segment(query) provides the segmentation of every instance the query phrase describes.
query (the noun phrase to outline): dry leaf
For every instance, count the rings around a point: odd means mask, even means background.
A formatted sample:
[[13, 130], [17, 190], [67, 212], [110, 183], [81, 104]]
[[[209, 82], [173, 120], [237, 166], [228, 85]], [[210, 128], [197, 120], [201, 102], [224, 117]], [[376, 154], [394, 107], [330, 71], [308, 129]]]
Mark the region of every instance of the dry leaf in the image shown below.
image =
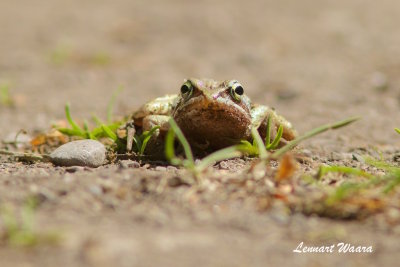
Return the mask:
[[275, 180], [279, 182], [285, 180], [289, 178], [293, 175], [297, 168], [296, 163], [291, 154], [285, 154], [281, 160], [280, 162], [278, 171], [275, 177]]

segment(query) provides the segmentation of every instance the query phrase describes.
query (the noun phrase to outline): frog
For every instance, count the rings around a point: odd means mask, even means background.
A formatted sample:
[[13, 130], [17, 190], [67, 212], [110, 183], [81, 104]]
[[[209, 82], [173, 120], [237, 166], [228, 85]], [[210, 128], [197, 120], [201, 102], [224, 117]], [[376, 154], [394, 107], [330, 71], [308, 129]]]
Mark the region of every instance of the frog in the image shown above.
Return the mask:
[[283, 131], [279, 146], [281, 146], [296, 138], [297, 132], [289, 121], [277, 113], [274, 108], [264, 105], [253, 103], [245, 93], [243, 85], [238, 80], [227, 80], [219, 81], [211, 79], [204, 79], [190, 78], [184, 80], [179, 93], [175, 94], [162, 96], [148, 102], [134, 112], [129, 123], [127, 148], [129, 152], [132, 148], [133, 133], [148, 131], [157, 125], [159, 128], [146, 149], [155, 153], [157, 146], [160, 153], [166, 133], [169, 129], [169, 121], [172, 117], [185, 136], [194, 151], [210, 152], [240, 143], [243, 140], [252, 141], [251, 128], [256, 128], [264, 141], [267, 134], [267, 124], [270, 117], [271, 140], [275, 137], [278, 128], [282, 125]]

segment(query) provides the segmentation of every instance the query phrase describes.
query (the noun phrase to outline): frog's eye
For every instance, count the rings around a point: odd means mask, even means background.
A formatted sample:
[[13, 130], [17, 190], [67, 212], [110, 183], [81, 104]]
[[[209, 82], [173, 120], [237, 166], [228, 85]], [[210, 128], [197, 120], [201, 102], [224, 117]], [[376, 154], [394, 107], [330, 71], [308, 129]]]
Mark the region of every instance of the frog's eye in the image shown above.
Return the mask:
[[181, 94], [184, 95], [188, 93], [191, 93], [193, 89], [193, 86], [190, 81], [186, 81], [181, 87]]
[[234, 83], [230, 86], [230, 91], [231, 95], [234, 99], [239, 101], [240, 100], [240, 96], [244, 94], [244, 90], [240, 83], [236, 83], [238, 82]]

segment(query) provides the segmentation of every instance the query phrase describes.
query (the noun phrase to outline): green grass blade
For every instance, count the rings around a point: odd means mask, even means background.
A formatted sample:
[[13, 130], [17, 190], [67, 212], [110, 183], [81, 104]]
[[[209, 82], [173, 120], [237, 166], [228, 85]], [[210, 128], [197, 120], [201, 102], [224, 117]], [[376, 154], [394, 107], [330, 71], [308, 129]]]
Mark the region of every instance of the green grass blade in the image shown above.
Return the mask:
[[254, 156], [254, 157], [259, 155], [259, 152], [255, 140], [253, 144], [246, 140], [243, 140], [239, 143], [241, 144], [236, 145], [236, 149], [246, 155], [250, 156]]
[[371, 157], [366, 157], [364, 158], [366, 163], [377, 168], [384, 169], [382, 170], [389, 171], [393, 171], [400, 170], [400, 168], [396, 167], [385, 162], [380, 160], [376, 160]]
[[251, 130], [253, 138], [256, 142], [257, 148], [258, 148], [259, 156], [261, 159], [266, 159], [268, 157], [268, 153], [265, 147], [261, 137], [259, 134], [257, 129], [256, 128], [252, 128], [252, 130]]
[[328, 130], [333, 129], [337, 129], [348, 125], [360, 119], [360, 117], [352, 117], [347, 119], [334, 123], [321, 126], [314, 129], [297, 138], [293, 140], [283, 147], [274, 152], [271, 156], [273, 158], [278, 158], [296, 146], [301, 142], [314, 136], [322, 133]]
[[94, 122], [95, 122], [97, 126], [102, 127], [100, 126], [104, 123], [95, 115], [92, 115], [92, 118]]
[[214, 165], [215, 163], [219, 161], [228, 159], [242, 156], [242, 152], [238, 150], [237, 146], [232, 146], [217, 151], [211, 154], [204, 158], [195, 166], [195, 170], [200, 173], [200, 172], [204, 171], [207, 167]]
[[270, 144], [271, 140], [270, 141], [271, 135], [271, 116], [268, 116], [267, 123], [267, 127], [266, 125], [267, 131], [266, 129], [265, 145], [267, 148]]
[[135, 133], [133, 140], [135, 143], [137, 150], [138, 154], [140, 152], [142, 145], [142, 140], [140, 136], [136, 134]]
[[176, 135], [176, 136], [182, 145], [185, 153], [186, 158], [194, 167], [194, 159], [193, 154], [191, 150], [190, 146], [188, 142], [180, 128], [178, 126], [173, 118], [172, 117], [169, 121], [170, 126], [173, 130]]
[[176, 165], [181, 165], [183, 161], [176, 156], [174, 147], [175, 133], [173, 129], [171, 127], [168, 132], [167, 132], [165, 144], [165, 154], [166, 158], [171, 164]]
[[84, 135], [82, 136], [80, 131], [77, 131], [73, 129], [67, 128], [57, 128], [57, 130], [63, 134], [70, 136], [78, 136], [84, 138], [86, 137]]
[[96, 139], [100, 137], [104, 137], [105, 135], [103, 134], [105, 134], [101, 126], [99, 127], [97, 127], [93, 129], [90, 133], [92, 135], [96, 138]]
[[373, 175], [362, 170], [361, 169], [344, 166], [320, 166], [318, 173], [318, 177], [321, 178], [328, 173], [333, 173], [331, 172], [338, 173], [342, 173], [352, 175], [360, 176], [368, 178], [372, 178], [374, 177]]
[[278, 129], [277, 134], [275, 138], [271, 144], [267, 147], [267, 150], [269, 150], [277, 148], [280, 142], [281, 138], [283, 134], [283, 127], [281, 124]]
[[240, 144], [238, 146], [244, 145], [244, 147], [252, 147], [253, 145], [253, 144], [246, 140], [241, 140]]
[[134, 135], [133, 138], [133, 143], [134, 143], [136, 148], [135, 152], [139, 152], [140, 150], [141, 145], [140, 141], [141, 142], [139, 137], [136, 135]]
[[108, 126], [103, 124], [102, 126], [101, 126], [103, 130], [107, 135], [107, 137], [111, 138], [114, 142], [115, 141], [117, 140], [117, 136]]
[[80, 135], [78, 136], [84, 136], [84, 132], [81, 127], [78, 126], [73, 120], [71, 116], [69, 104], [67, 103], [65, 107], [65, 111], [67, 120], [71, 126], [76, 132], [80, 132]]
[[84, 129], [86, 137], [86, 138], [94, 140], [98, 140], [95, 137], [92, 133], [93, 132], [90, 132], [87, 121], [84, 121]]
[[400, 185], [400, 175], [398, 174], [395, 176], [394, 176], [388, 184], [383, 190], [384, 193], [386, 194], [392, 191], [396, 186]]
[[395, 130], [399, 135], [400, 133], [400, 129], [399, 128], [395, 128]]
[[156, 131], [156, 130], [160, 129], [160, 126], [155, 126], [149, 131], [144, 132], [141, 139], [143, 139], [140, 150], [140, 155], [143, 155], [148, 142], [152, 136], [153, 136]]
[[337, 188], [336, 189], [333, 194], [330, 195], [325, 201], [326, 205], [330, 205], [329, 206], [333, 205], [339, 201], [340, 201], [348, 196], [352, 193], [358, 191], [360, 188], [360, 184], [354, 183], [350, 183], [346, 182], [342, 184]]

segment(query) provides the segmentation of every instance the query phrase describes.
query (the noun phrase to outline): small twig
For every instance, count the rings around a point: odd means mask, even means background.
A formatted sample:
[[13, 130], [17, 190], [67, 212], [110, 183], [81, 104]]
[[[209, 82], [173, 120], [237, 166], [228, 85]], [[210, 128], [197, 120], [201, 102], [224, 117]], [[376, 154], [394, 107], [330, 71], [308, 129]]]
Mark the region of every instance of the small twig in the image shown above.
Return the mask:
[[39, 154], [23, 152], [14, 152], [6, 150], [0, 150], [0, 154], [12, 156], [17, 158], [22, 159], [25, 161], [36, 161], [47, 162], [51, 159], [49, 159], [49, 155], [45, 154]]

